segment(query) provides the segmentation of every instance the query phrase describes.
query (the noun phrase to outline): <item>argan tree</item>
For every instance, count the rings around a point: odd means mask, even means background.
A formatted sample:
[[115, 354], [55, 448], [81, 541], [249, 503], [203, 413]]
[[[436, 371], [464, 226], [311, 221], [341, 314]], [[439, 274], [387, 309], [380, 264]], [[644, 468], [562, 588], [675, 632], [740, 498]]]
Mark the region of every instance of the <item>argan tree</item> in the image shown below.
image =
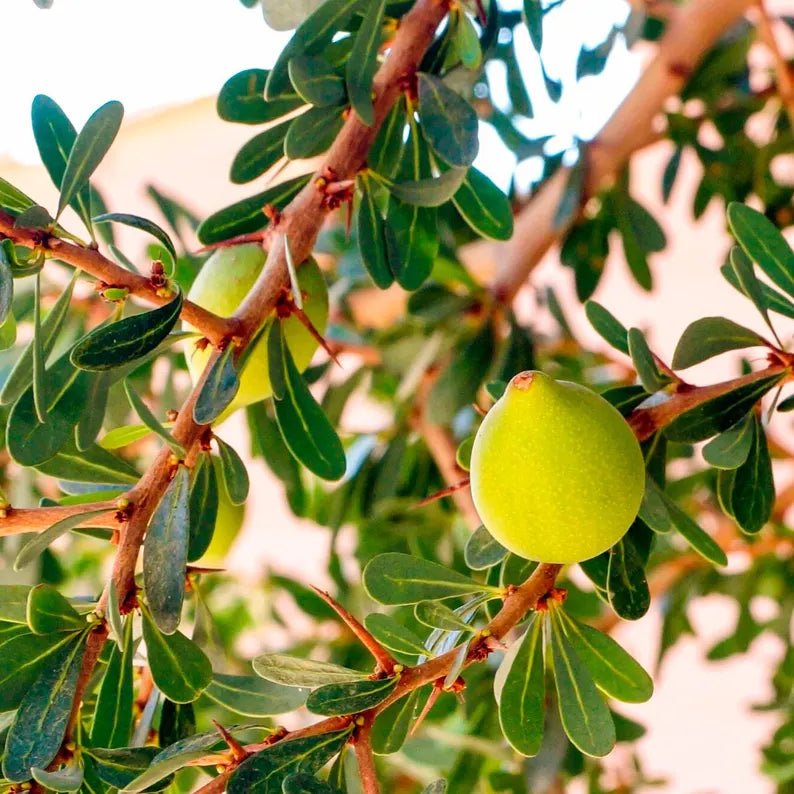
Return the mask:
[[[150, 188], [153, 220], [128, 213], [89, 182], [121, 127], [123, 108], [109, 100], [77, 131], [54, 99], [37, 95], [30, 116], [41, 159], [61, 196], [48, 208], [0, 177], [0, 410], [5, 425], [0, 540], [8, 564], [0, 590], [0, 721], [3, 791], [182, 791], [284, 794], [560, 792], [577, 776], [601, 793], [601, 758], [644, 733], [614, 702], [644, 702], [652, 694], [652, 678], [609, 634], [619, 621], [641, 619], [654, 598], [665, 597], [659, 657], [692, 629], [686, 613], [692, 601], [707, 593], [727, 593], [739, 604], [736, 629], [709, 651], [712, 659], [743, 653], [762, 631], [778, 635], [788, 648], [772, 681], [780, 727], [765, 749], [764, 770], [787, 792], [792, 784], [792, 533], [783, 520], [793, 492], [775, 488], [772, 460], [793, 454], [780, 439], [794, 357], [785, 347], [794, 313], [794, 254], [779, 229], [793, 223], [792, 186], [781, 181], [771, 163], [794, 147], [794, 82], [779, 42], [787, 24], [749, 0], [637, 2], [601, 45], [578, 53], [577, 77], [598, 76], [618, 40], [656, 50], [639, 80], [596, 138], [555, 154], [523, 132], [534, 107], [519, 64], [548, 53], [544, 23], [566, 0], [525, 0], [522, 11], [499, 0], [260, 0], [268, 20], [296, 30], [272, 67], [219, 76], [218, 114], [254, 133], [229, 165], [232, 182], [256, 184], [252, 195], [201, 220], [172, 196]], [[653, 287], [649, 255], [667, 246], [661, 225], [633, 196], [628, 162], [634, 152], [663, 138], [672, 143], [670, 161], [654, 178], [669, 197], [684, 152], [700, 161], [703, 178], [691, 199], [693, 224], [711, 202], [722, 205], [735, 244], [708, 262], [757, 309], [759, 331], [739, 325], [703, 297], [703, 316], [684, 330], [671, 362], [653, 353], [642, 331], [621, 324], [621, 308], [591, 301], [612, 246], [617, 246], [640, 287]], [[291, 511], [326, 528], [330, 593], [273, 572], [256, 594], [230, 580], [214, 562], [239, 518], [250, 488], [244, 459], [262, 458], [282, 484]], [[551, 247], [570, 271], [585, 315], [612, 352], [593, 352], [574, 336], [554, 292], [536, 296], [557, 321], [551, 332], [514, 310], [514, 298]], [[544, 164], [536, 185], [516, 183], [507, 196], [473, 164], [486, 123], [518, 158]], [[387, 327], [370, 328], [356, 310], [356, 295], [376, 287], [405, 295], [407, 310]], [[747, 349], [740, 371], [725, 383], [692, 384], [680, 372], [723, 352]], [[479, 283], [463, 265], [460, 250], [481, 237], [496, 241], [498, 270], [492, 283]], [[390, 420], [377, 432], [357, 432], [345, 405], [353, 398], [381, 406]], [[235, 450], [223, 438], [225, 417], [238, 410], [246, 415], [251, 447]], [[121, 252], [113, 236], [120, 223], [140, 231], [147, 253]], [[270, 631], [300, 611], [319, 627], [309, 636]], [[777, 617], [760, 623], [748, 607], [757, 593], [777, 599]], [[251, 660], [238, 652], [243, 631], [266, 652]], [[635, 757], [621, 792], [647, 784]], [[729, 551], [745, 560], [740, 573], [723, 573]], [[543, 70], [547, 93], [555, 101], [565, 88]], [[261, 516], [262, 544], [274, 543]]]

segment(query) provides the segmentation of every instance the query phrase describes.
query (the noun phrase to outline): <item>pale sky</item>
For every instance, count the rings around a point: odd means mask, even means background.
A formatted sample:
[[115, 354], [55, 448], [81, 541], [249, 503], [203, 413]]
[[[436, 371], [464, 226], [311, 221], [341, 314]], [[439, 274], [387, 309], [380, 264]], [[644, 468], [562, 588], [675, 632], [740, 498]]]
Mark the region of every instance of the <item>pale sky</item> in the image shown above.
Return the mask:
[[[216, 94], [226, 79], [241, 69], [271, 66], [289, 34], [268, 30], [258, 10], [247, 9], [237, 0], [55, 0], [52, 10], [39, 10], [31, 0], [2, 0], [3, 61], [14, 66], [13, 77], [4, 85], [0, 154], [24, 162], [39, 162], [28, 116], [33, 96], [44, 92], [59, 102], [78, 130], [93, 110], [111, 98], [123, 102], [128, 118], [155, 108]], [[523, 25], [517, 30], [518, 44], [528, 54], [524, 64], [537, 117], [523, 129], [529, 135], [559, 134], [557, 148], [568, 144], [572, 135], [592, 136], [636, 79], [639, 66], [620, 42], [603, 76], [574, 85], [576, 57], [583, 42], [592, 47], [604, 39], [614, 21], [626, 17], [625, 0], [566, 0], [563, 6], [546, 16], [544, 58], [552, 77], [569, 78], [569, 86], [557, 106], [547, 100], [540, 71]], [[483, 128], [479, 166], [497, 178], [512, 169], [511, 159], [492, 129]], [[520, 0], [503, 0], [502, 7], [518, 6]]]

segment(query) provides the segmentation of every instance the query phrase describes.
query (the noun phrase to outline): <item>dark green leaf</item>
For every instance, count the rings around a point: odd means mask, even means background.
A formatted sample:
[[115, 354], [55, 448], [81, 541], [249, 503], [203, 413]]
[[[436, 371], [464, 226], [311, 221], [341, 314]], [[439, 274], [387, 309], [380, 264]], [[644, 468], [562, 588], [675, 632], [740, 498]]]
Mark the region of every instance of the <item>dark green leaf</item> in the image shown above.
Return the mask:
[[385, 228], [385, 237], [388, 266], [399, 284], [406, 290], [414, 290], [421, 286], [430, 275], [438, 253], [439, 241], [437, 225], [437, 212], [434, 208], [424, 207], [404, 203], [392, 197], [389, 204]]
[[406, 554], [394, 553], [387, 553], [376, 556], [368, 563], [363, 572], [363, 584], [369, 595], [380, 603], [388, 605], [408, 604], [426, 600], [441, 599], [456, 596], [489, 591], [496, 589], [478, 582], [436, 563]]
[[234, 203], [214, 213], [202, 222], [197, 231], [199, 241], [204, 245], [214, 244], [237, 236], [259, 231], [267, 226], [268, 219], [262, 210], [267, 204], [279, 209], [288, 204], [307, 183], [311, 175], [303, 175], [276, 185], [263, 192]]
[[474, 231], [484, 237], [497, 240], [509, 240], [513, 232], [513, 215], [509, 200], [499, 188], [483, 173], [472, 167], [468, 172], [461, 186], [454, 195], [452, 200], [459, 213]]
[[523, 0], [523, 17], [528, 29], [533, 46], [538, 53], [541, 49], [543, 36], [543, 11], [541, 5], [541, 0]]
[[189, 493], [190, 489], [189, 472], [185, 465], [180, 464], [152, 516], [145, 535], [143, 558], [144, 591], [153, 619], [160, 631], [166, 634], [174, 634], [180, 622], [185, 590], [185, 579], [190, 521], [189, 516]]
[[93, 446], [103, 425], [109, 397], [109, 389], [112, 383], [109, 373], [98, 373], [89, 379], [89, 386], [86, 398], [85, 409], [76, 426], [74, 439], [76, 451], [80, 453], [90, 450]]
[[95, 371], [108, 370], [139, 359], [156, 349], [168, 336], [178, 320], [183, 302], [181, 290], [172, 301], [150, 312], [144, 312], [98, 328], [86, 335], [72, 348], [70, 359], [73, 364], [81, 369]]
[[345, 85], [343, 79], [323, 57], [299, 56], [289, 60], [289, 75], [293, 86], [302, 99], [315, 106], [322, 107], [340, 104], [345, 98]]
[[506, 549], [493, 538], [485, 527], [481, 525], [469, 536], [464, 549], [464, 558], [468, 567], [477, 570], [481, 570], [492, 567], [502, 561], [508, 553]]
[[[149, 746], [143, 747], [129, 747], [110, 749], [96, 747], [86, 748], [86, 752], [94, 761], [97, 774], [101, 780], [116, 789], [125, 789], [127, 785], [140, 776], [150, 765], [157, 754], [157, 748]], [[159, 790], [166, 787], [171, 780], [161, 782], [160, 786], [153, 786], [151, 790]]]
[[367, 679], [360, 681], [336, 684], [326, 684], [312, 691], [306, 702], [307, 709], [313, 713], [325, 716], [352, 714], [372, 708], [378, 705], [388, 697], [397, 685], [399, 677], [395, 677], [376, 680]]
[[85, 634], [73, 635], [69, 642], [54, 656], [48, 659], [42, 671], [23, 698], [7, 736], [2, 769], [4, 777], [11, 782], [23, 782], [31, 779], [31, 767], [46, 768], [54, 758], [60, 747], [72, 708], [85, 648]]
[[724, 469], [736, 469], [746, 461], [754, 442], [754, 421], [748, 417], [714, 438], [703, 447], [702, 454], [707, 463], [717, 468]]
[[761, 530], [771, 517], [775, 499], [775, 491], [772, 467], [765, 433], [759, 417], [753, 417], [750, 421], [750, 433], [751, 443], [746, 459], [736, 470], [732, 490], [731, 504], [735, 520], [745, 532], [755, 533]]
[[414, 658], [425, 653], [424, 643], [420, 637], [412, 630], [403, 625], [391, 616], [380, 613], [373, 613], [366, 616], [364, 626], [382, 646], [396, 654]]
[[[794, 318], [794, 303], [781, 293], [764, 282], [759, 282], [764, 303], [770, 310], [787, 317]], [[734, 288], [743, 294], [747, 295], [736, 273], [730, 264], [725, 264], [720, 269], [721, 274]]]
[[728, 205], [727, 218], [734, 236], [747, 254], [770, 278], [773, 282], [790, 295], [794, 295], [794, 253], [777, 227], [761, 213], [747, 206], [734, 202]]
[[27, 622], [34, 634], [43, 635], [58, 632], [73, 632], [83, 630], [86, 626], [86, 619], [77, 612], [67, 599], [54, 588], [47, 584], [39, 584], [31, 589], [29, 593], [26, 612]]
[[248, 124], [259, 124], [274, 120], [299, 107], [302, 103], [301, 97], [287, 95], [280, 100], [268, 102], [264, 98], [264, 88], [269, 72], [262, 69], [249, 69], [240, 72], [229, 79], [222, 87], [217, 100], [217, 109], [219, 117], [227, 121]]
[[131, 386], [129, 380], [124, 380], [124, 390], [128, 400], [137, 415], [147, 428], [164, 440], [172, 450], [180, 459], [184, 459], [187, 455], [185, 450], [162, 425]]
[[271, 682], [292, 687], [313, 687], [333, 683], [345, 683], [367, 679], [367, 674], [330, 663], [297, 658], [281, 654], [265, 654], [253, 659], [253, 669], [261, 677]]
[[610, 604], [617, 614], [626, 620], [635, 620], [645, 615], [650, 605], [650, 594], [642, 561], [631, 538], [627, 535], [610, 550], [607, 579], [608, 583]]
[[471, 165], [477, 155], [479, 145], [477, 116], [471, 105], [462, 97], [443, 82], [439, 77], [421, 72], [417, 74], [418, 84], [418, 106], [423, 134], [432, 148], [444, 162], [453, 167], [465, 167]]
[[214, 466], [209, 453], [202, 453], [199, 458], [194, 468], [189, 500], [189, 511], [190, 528], [187, 560], [192, 562], [199, 559], [203, 556], [210, 544], [214, 533], [219, 504], [217, 479]]
[[106, 670], [98, 692], [91, 730], [91, 745], [112, 748], [126, 747], [129, 743], [133, 719], [133, 660], [134, 650], [132, 630], [132, 618], [128, 617], [123, 631], [121, 648], [116, 643], [113, 646]]
[[78, 792], [83, 784], [83, 765], [75, 759], [68, 764], [54, 771], [49, 771], [33, 766], [31, 770], [34, 780], [48, 790], [59, 792]]
[[417, 180], [387, 183], [388, 190], [397, 198], [406, 203], [426, 207], [434, 207], [442, 205], [451, 199], [460, 188], [466, 176], [468, 169], [454, 167], [438, 175]]
[[599, 335], [611, 346], [629, 356], [628, 331], [607, 309], [595, 301], [590, 300], [585, 303], [585, 312], [590, 323]]
[[380, 211], [376, 203], [369, 176], [361, 175], [358, 180], [360, 198], [356, 215], [356, 226], [359, 252], [365, 268], [376, 285], [383, 290], [393, 283], [394, 277], [387, 256], [386, 226]]
[[143, 609], [143, 638], [146, 645], [149, 664], [155, 684], [169, 699], [177, 703], [185, 703], [195, 701], [212, 680], [212, 670], [210, 662], [198, 646], [178, 631], [170, 635], [161, 634], [148, 610]]
[[221, 471], [225, 490], [230, 502], [234, 505], [241, 505], [247, 500], [249, 489], [249, 479], [245, 465], [240, 457], [233, 448], [217, 436], [214, 436], [218, 448], [221, 466]]
[[764, 340], [755, 332], [725, 318], [719, 317], [706, 317], [695, 321], [686, 328], [679, 341], [673, 357], [672, 366], [676, 369], [685, 369], [721, 353], [731, 350], [764, 345]]
[[683, 510], [672, 500], [666, 497], [667, 507], [673, 521], [678, 531], [692, 547], [696, 551], [713, 564], [723, 566], [728, 562], [726, 554], [707, 532], [703, 529]]
[[0, 178], [0, 206], [16, 214], [23, 212], [30, 207], [35, 205], [35, 201], [1, 177]]
[[785, 372], [768, 375], [760, 373], [758, 377], [725, 394], [719, 396], [688, 411], [677, 418], [665, 428], [664, 433], [669, 440], [692, 443], [709, 438], [728, 429], [742, 419], [766, 393], [783, 379]]
[[406, 109], [404, 99], [400, 98], [392, 107], [381, 127], [369, 153], [367, 162], [370, 169], [379, 175], [388, 178], [392, 178], [398, 166], [405, 146], [404, 135], [406, 124]]
[[[271, 381], [274, 388], [276, 418], [284, 440], [294, 456], [310, 470], [324, 479], [335, 480], [343, 476], [346, 466], [344, 450], [335, 431], [314, 399], [295, 365], [290, 352], [285, 343], [280, 323], [275, 322], [270, 332], [269, 345], [269, 365]], [[277, 383], [285, 385], [282, 398], [278, 399]]]
[[216, 673], [204, 693], [206, 697], [231, 711], [248, 717], [261, 718], [288, 713], [301, 707], [305, 702], [308, 695], [308, 689], [276, 684], [258, 677], [250, 676], [224, 675]]
[[662, 179], [662, 198], [664, 203], [667, 204], [669, 200], [680, 166], [683, 150], [682, 146], [676, 146], [664, 169]]
[[362, 23], [355, 37], [346, 66], [346, 85], [352, 108], [368, 127], [374, 123], [374, 112], [372, 100], [373, 80], [377, 67], [377, 57], [381, 42], [384, 16], [387, 0], [370, 0], [363, 15]]
[[651, 394], [661, 390], [670, 381], [659, 372], [656, 362], [643, 333], [638, 328], [631, 328], [628, 332], [628, 343], [630, 355], [640, 381], [646, 391]]
[[768, 311], [769, 305], [762, 284], [756, 276], [753, 265], [749, 258], [739, 246], [733, 246], [730, 255], [730, 265], [737, 280], [741, 290], [753, 303], [761, 314], [770, 330], [774, 333]]
[[231, 404], [239, 390], [240, 382], [234, 363], [235, 346], [229, 343], [219, 356], [214, 360], [212, 364], [193, 408], [193, 418], [199, 424], [209, 424], [216, 420]]
[[140, 478], [139, 473], [127, 462], [94, 444], [82, 451], [78, 450], [72, 442], [67, 442], [52, 458], [35, 466], [37, 471], [62, 480], [73, 480], [85, 483], [91, 483], [115, 485], [126, 485], [135, 484]]
[[333, 787], [311, 775], [304, 773], [291, 774], [283, 780], [282, 789], [283, 794], [339, 794], [339, 790]]
[[499, 722], [503, 735], [515, 750], [525, 756], [535, 756], [540, 748], [544, 732], [545, 674], [544, 670], [542, 632], [544, 618], [535, 615], [522, 638], [513, 644], [504, 657], [494, 677], [494, 692], [499, 708]]
[[609, 753], [614, 746], [616, 741], [614, 724], [609, 709], [597, 689], [590, 672], [581, 660], [559, 624], [552, 620], [546, 621], [547, 643], [551, 648], [552, 666], [559, 704], [559, 710], [565, 732], [575, 747], [587, 755], [601, 757]]
[[660, 489], [651, 476], [646, 476], [645, 489], [639, 512], [639, 518], [651, 529], [655, 532], [664, 533], [671, 531], [673, 527], [672, 519], [667, 508], [665, 499]]
[[343, 108], [336, 106], [331, 107], [314, 107], [289, 122], [289, 128], [284, 139], [284, 153], [290, 160], [314, 157], [326, 151], [337, 137], [344, 123]]
[[415, 717], [415, 712], [420, 692], [419, 690], [415, 690], [408, 695], [398, 700], [387, 707], [377, 716], [371, 732], [371, 739], [373, 752], [379, 755], [386, 755], [398, 752], [406, 741]]
[[248, 141], [237, 153], [231, 165], [230, 177], [231, 181], [237, 184], [243, 184], [253, 180], [265, 173], [283, 157], [285, 136], [292, 122], [286, 121], [275, 126], [271, 126]]
[[170, 254], [176, 263], [177, 258], [177, 253], [174, 245], [170, 237], [165, 230], [152, 221], [142, 217], [133, 214], [119, 213], [104, 213], [93, 218], [93, 223], [115, 222], [135, 228], [145, 232], [149, 234], [162, 243], [165, 248]]
[[78, 194], [84, 187], [112, 144], [119, 130], [123, 116], [123, 106], [118, 101], [111, 101], [102, 106], [94, 112], [78, 135], [73, 144], [61, 179], [59, 204], [57, 215], [60, 216], [63, 210]]

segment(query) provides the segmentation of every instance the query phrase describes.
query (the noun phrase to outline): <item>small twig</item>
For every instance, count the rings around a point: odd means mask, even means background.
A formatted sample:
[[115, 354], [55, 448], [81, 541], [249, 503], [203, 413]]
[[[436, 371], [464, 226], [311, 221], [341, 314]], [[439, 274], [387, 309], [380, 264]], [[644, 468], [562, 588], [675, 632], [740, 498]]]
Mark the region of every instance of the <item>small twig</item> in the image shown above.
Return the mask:
[[87, 526], [118, 529], [119, 525], [115, 515], [118, 509], [116, 500], [108, 500], [103, 502], [88, 503], [80, 505], [57, 506], [34, 508], [21, 508], [7, 507], [5, 516], [0, 519], [0, 537], [32, 532], [41, 532], [63, 519], [74, 515], [107, 508], [108, 513], [85, 520]]
[[377, 672], [390, 676], [394, 674], [397, 662], [391, 655], [356, 618], [326, 592], [312, 585], [312, 589], [331, 607], [357, 638], [367, 649], [375, 659], [377, 666]]
[[240, 763], [250, 755], [243, 745], [216, 720], [212, 720], [213, 724], [218, 732], [226, 743], [232, 753], [236, 763]]
[[371, 729], [374, 718], [371, 712], [361, 716], [362, 723], [355, 731], [353, 742], [358, 765], [363, 794], [379, 794], [380, 791], [371, 743]]
[[446, 497], [451, 496], [458, 492], [466, 489], [470, 487], [470, 478], [466, 477], [458, 482], [448, 486], [428, 496], [414, 504], [411, 509], [417, 509]]

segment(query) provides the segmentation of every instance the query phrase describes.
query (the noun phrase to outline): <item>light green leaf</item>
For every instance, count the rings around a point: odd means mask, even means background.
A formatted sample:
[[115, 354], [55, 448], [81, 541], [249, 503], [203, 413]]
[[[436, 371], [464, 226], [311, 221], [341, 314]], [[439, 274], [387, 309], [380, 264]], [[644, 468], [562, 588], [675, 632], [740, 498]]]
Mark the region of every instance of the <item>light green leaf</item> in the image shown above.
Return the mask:
[[363, 680], [367, 678], [367, 674], [331, 663], [302, 659], [281, 654], [264, 654], [255, 658], [252, 663], [254, 671], [261, 677], [271, 682], [292, 687], [314, 687], [332, 683], [344, 683]]
[[404, 626], [391, 616], [380, 613], [372, 613], [365, 617], [364, 626], [382, 646], [392, 652], [403, 656], [415, 658], [426, 653], [422, 639], [412, 630]]
[[261, 718], [288, 713], [301, 707], [305, 702], [310, 690], [304, 688], [275, 684], [260, 677], [248, 676], [227, 675], [216, 673], [204, 693], [207, 698], [235, 713], [250, 717]]
[[492, 567], [502, 561], [508, 553], [506, 549], [493, 538], [485, 527], [481, 525], [469, 536], [464, 549], [464, 559], [469, 568], [476, 570], [482, 570]]
[[53, 587], [47, 584], [39, 584], [31, 589], [28, 596], [26, 612], [27, 622], [33, 634], [43, 635], [58, 632], [75, 632], [86, 628], [86, 620], [81, 614], [77, 612], [67, 599]]

